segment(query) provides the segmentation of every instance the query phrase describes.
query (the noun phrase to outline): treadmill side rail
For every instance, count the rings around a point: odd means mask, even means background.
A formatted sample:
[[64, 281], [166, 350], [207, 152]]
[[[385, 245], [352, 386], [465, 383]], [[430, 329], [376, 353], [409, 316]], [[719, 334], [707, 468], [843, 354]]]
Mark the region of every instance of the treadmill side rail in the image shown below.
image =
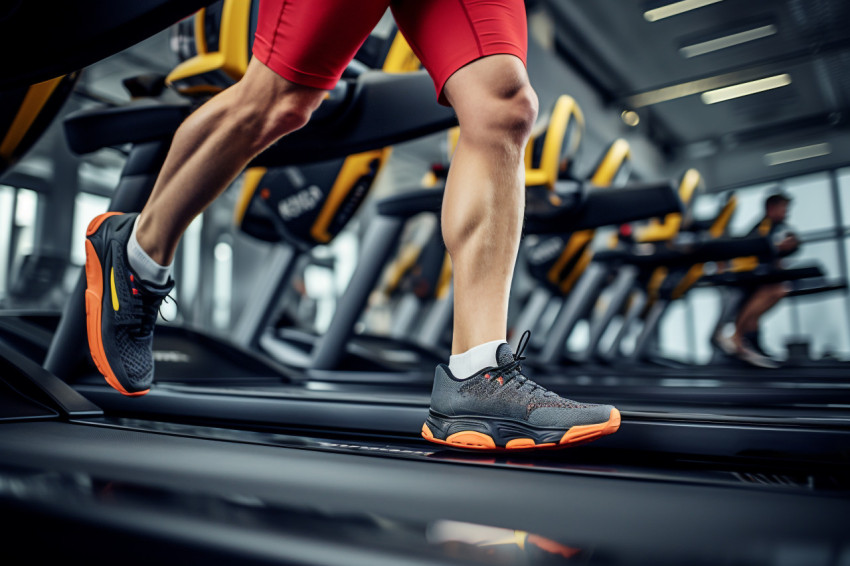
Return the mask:
[[31, 360], [0, 342], [0, 366], [11, 367], [12, 371], [3, 371], [3, 375], [18, 374], [42, 391], [62, 413], [64, 417], [72, 418], [102, 416], [103, 411], [64, 382]]

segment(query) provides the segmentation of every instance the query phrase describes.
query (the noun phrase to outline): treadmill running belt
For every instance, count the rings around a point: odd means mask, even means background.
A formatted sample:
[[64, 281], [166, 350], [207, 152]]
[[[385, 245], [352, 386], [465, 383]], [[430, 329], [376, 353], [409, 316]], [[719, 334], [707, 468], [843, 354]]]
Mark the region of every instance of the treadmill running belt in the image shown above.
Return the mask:
[[[823, 555], [838, 557], [850, 553], [844, 522], [850, 508], [847, 492], [817, 485], [722, 485], [692, 481], [673, 482], [620, 476], [617, 464], [592, 475], [477, 465], [441, 460], [426, 461], [372, 457], [199, 438], [77, 424], [43, 422], [0, 424], [0, 508], [22, 519], [11, 527], [16, 535], [40, 524], [70, 526], [73, 538], [58, 530], [65, 559], [95, 558], [101, 564], [112, 540], [132, 543], [127, 548], [155, 555], [160, 548], [162, 564], [186, 559], [172, 550], [200, 549], [204, 557], [218, 551], [223, 558], [244, 557], [245, 563], [324, 564], [451, 564], [459, 563], [594, 564], [745, 564], [755, 566], [842, 563], [819, 560]], [[485, 543], [528, 541], [549, 553], [506, 559]], [[22, 545], [26, 537], [14, 536], [7, 541], [7, 548]]]

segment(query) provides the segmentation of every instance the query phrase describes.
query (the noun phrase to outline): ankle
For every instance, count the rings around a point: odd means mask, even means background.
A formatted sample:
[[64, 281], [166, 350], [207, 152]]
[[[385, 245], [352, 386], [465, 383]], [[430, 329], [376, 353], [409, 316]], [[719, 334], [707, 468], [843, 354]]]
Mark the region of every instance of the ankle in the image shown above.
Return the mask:
[[172, 270], [172, 262], [162, 263], [148, 253], [139, 240], [137, 232], [140, 224], [140, 217], [137, 217], [134, 223], [133, 230], [128, 241], [126, 251], [129, 264], [132, 269], [141, 280], [161, 286], [166, 284], [170, 278]]
[[144, 215], [140, 214], [137, 218], [134, 230], [134, 234], [136, 242], [141, 250], [154, 262], [160, 266], [168, 266], [173, 263], [173, 259], [175, 247], [164, 245], [162, 235], [166, 233], [155, 225], [155, 220], [149, 215]]

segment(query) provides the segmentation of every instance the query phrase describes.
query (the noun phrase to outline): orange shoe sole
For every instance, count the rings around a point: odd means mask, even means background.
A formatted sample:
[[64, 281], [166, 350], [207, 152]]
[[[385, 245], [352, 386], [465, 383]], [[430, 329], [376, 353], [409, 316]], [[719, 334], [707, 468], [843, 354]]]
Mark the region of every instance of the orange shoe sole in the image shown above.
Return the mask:
[[421, 434], [423, 438], [431, 442], [456, 448], [495, 451], [531, 450], [544, 449], [557, 449], [575, 446], [586, 443], [615, 432], [619, 429], [621, 422], [620, 412], [614, 407], [607, 422], [598, 424], [573, 426], [563, 435], [558, 443], [545, 443], [537, 444], [533, 438], [519, 438], [508, 441], [504, 447], [498, 446], [491, 436], [477, 431], [463, 431], [454, 433], [443, 440], [435, 438], [427, 423], [423, 424]]
[[[102, 265], [90, 241], [86, 240], [85, 244], [86, 254], [85, 272], [87, 285], [85, 294], [86, 322], [87, 335], [90, 352], [98, 371], [102, 374], [109, 385], [126, 396], [139, 396], [149, 393], [149, 389], [137, 392], [129, 392], [121, 385], [110, 366], [102, 341], [101, 327], [102, 317], [103, 279]], [[90, 223], [87, 229], [86, 235], [91, 236], [98, 230], [103, 221], [112, 216], [123, 214], [119, 212], [110, 212], [95, 217]]]

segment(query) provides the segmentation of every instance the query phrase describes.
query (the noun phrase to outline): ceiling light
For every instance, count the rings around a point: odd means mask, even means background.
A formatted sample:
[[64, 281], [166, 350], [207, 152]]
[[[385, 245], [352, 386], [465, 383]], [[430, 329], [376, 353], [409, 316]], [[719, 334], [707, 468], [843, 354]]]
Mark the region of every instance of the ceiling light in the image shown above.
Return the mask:
[[775, 25], [771, 24], [707, 41], [689, 45], [680, 48], [680, 53], [686, 58], [690, 58], [721, 50], [727, 48], [770, 36], [776, 34], [778, 30]]
[[691, 81], [640, 93], [628, 97], [625, 102], [630, 108], [640, 108], [689, 96], [750, 80], [754, 76], [752, 71], [739, 71], [702, 79]]
[[787, 73], [761, 79], [704, 92], [701, 96], [702, 100], [705, 104], [713, 104], [758, 93], [787, 86], [791, 84], [791, 77]]
[[621, 113], [621, 118], [623, 122], [627, 125], [631, 127], [636, 127], [640, 122], [640, 117], [636, 111], [630, 110], [626, 110]]
[[769, 166], [774, 166], [797, 161], [828, 155], [831, 153], [831, 147], [829, 143], [821, 143], [764, 154], [765, 163]]
[[723, 0], [682, 0], [670, 4], [653, 9], [644, 12], [644, 17], [648, 22], [653, 22], [693, 10], [722, 1]]

